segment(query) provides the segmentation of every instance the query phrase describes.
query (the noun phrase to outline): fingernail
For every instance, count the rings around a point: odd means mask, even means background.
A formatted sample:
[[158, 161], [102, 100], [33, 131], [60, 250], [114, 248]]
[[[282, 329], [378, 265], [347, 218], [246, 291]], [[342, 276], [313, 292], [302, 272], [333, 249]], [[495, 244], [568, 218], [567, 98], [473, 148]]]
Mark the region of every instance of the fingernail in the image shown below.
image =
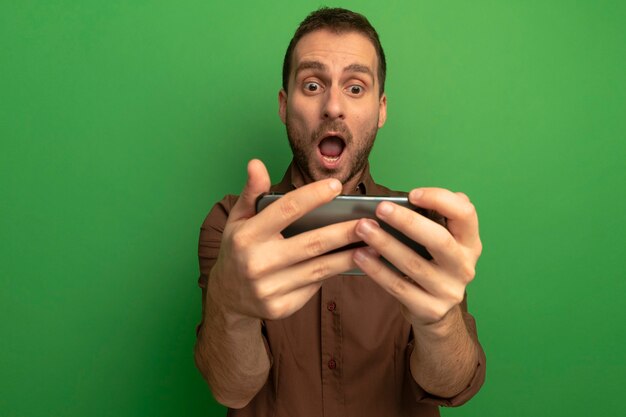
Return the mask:
[[357, 229], [357, 233], [360, 233], [364, 235], [371, 233], [374, 229], [378, 227], [378, 225], [375, 221], [368, 219], [364, 219], [366, 220], [361, 221], [358, 226]]
[[329, 182], [329, 186], [333, 191], [337, 192], [341, 191], [342, 187], [341, 182], [335, 179], [334, 179]]
[[392, 204], [388, 202], [383, 202], [379, 205], [378, 209], [380, 214], [386, 216], [391, 214], [392, 213], [394, 209]]
[[354, 256], [355, 260], [362, 262], [373, 258], [377, 258], [380, 256], [377, 251], [373, 248], [368, 246], [369, 247], [360, 248], [355, 251]]
[[411, 191], [410, 194], [411, 199], [419, 199], [424, 193], [425, 192], [421, 189], [415, 189]]
[[367, 260], [369, 256], [369, 255], [366, 249], [364, 248], [359, 248], [361, 249], [357, 249], [354, 253], [354, 257], [355, 261], [359, 262], [363, 262]]

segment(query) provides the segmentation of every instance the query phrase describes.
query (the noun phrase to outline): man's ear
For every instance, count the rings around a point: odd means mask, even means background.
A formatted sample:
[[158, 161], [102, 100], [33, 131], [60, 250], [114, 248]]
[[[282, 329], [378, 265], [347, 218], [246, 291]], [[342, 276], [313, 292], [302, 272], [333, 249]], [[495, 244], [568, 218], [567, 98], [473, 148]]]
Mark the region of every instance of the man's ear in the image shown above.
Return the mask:
[[382, 128], [386, 121], [387, 115], [387, 103], [386, 94], [383, 92], [380, 98], [379, 105], [379, 113], [378, 124], [378, 128]]
[[284, 124], [286, 123], [287, 101], [287, 94], [284, 89], [281, 88], [278, 95], [279, 107], [279, 116]]

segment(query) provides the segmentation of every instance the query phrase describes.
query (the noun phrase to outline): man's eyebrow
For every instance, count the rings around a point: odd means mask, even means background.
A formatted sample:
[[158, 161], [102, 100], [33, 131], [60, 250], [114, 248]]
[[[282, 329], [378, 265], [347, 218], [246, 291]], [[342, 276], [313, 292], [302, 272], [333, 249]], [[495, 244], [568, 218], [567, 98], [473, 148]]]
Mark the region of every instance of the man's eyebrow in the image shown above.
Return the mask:
[[[295, 73], [296, 76], [301, 71], [309, 69], [324, 71], [327, 71], [327, 66], [319, 61], [302, 61], [297, 67]], [[362, 64], [354, 63], [344, 67], [344, 72], [350, 72], [363, 73], [369, 75], [374, 78], [373, 71], [367, 66]]]
[[374, 75], [372, 71], [368, 66], [360, 64], [353, 64], [349, 65], [343, 69], [345, 70], [343, 71], [350, 72], [354, 72], [367, 74], [374, 78]]
[[297, 67], [295, 73], [296, 76], [301, 71], [308, 69], [312, 69], [324, 71], [327, 69], [326, 65], [318, 61], [302, 61]]

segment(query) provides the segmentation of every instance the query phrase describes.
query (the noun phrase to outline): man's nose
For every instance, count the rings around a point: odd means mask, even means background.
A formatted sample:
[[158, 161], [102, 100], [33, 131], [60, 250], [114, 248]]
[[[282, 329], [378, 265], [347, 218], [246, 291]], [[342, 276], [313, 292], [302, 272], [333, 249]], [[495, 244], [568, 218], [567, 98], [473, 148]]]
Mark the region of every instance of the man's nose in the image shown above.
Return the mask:
[[345, 116], [344, 111], [344, 98], [342, 93], [339, 88], [335, 87], [331, 87], [326, 94], [323, 111], [323, 119], [344, 119]]

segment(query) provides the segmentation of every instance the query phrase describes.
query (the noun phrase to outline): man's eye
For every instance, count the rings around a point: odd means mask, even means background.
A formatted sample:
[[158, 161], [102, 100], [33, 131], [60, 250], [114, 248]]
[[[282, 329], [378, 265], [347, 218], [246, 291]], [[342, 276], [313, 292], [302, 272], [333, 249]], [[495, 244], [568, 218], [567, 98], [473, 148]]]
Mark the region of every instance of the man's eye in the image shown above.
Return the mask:
[[318, 83], [314, 82], [307, 82], [309, 83], [305, 83], [305, 90], [306, 90], [310, 92], [314, 92], [318, 91], [320, 87]]
[[363, 87], [358, 85], [354, 85], [349, 87], [349, 90], [351, 94], [358, 95], [362, 93], [363, 91]]

